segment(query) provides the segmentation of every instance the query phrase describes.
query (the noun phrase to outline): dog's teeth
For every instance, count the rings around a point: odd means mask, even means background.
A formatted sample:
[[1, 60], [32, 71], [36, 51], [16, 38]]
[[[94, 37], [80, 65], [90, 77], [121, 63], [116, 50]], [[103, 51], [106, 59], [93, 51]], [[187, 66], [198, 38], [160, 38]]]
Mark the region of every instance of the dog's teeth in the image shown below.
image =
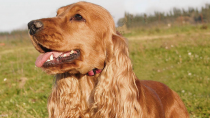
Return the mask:
[[74, 50], [71, 50], [70, 54], [73, 54], [74, 52]]
[[66, 57], [66, 55], [65, 53], [63, 57]]
[[46, 62], [50, 61], [49, 58]]
[[50, 60], [53, 60], [53, 55], [51, 55], [50, 58]]

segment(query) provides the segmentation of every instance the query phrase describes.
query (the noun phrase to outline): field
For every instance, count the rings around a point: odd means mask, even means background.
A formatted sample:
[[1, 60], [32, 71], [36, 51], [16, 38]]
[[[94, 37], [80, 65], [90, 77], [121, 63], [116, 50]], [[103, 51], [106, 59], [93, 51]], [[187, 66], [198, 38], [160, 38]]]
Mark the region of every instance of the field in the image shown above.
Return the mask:
[[[192, 118], [210, 118], [210, 43], [210, 25], [202, 26], [203, 25], [189, 26], [184, 26], [163, 27], [147, 28], [143, 28], [126, 30], [123, 34], [129, 41], [130, 57], [132, 60], [134, 70], [139, 79], [154, 80], [162, 82], [166, 84], [178, 93], [184, 102]], [[39, 118], [48, 117], [47, 110], [47, 99], [50, 93], [53, 84], [54, 76], [45, 74], [41, 69], [35, 67], [35, 62], [36, 58], [39, 54], [34, 48], [25, 32], [21, 32], [8, 35], [0, 34], [0, 44], [3, 43], [6, 45], [0, 45], [0, 117], [19, 118]]]

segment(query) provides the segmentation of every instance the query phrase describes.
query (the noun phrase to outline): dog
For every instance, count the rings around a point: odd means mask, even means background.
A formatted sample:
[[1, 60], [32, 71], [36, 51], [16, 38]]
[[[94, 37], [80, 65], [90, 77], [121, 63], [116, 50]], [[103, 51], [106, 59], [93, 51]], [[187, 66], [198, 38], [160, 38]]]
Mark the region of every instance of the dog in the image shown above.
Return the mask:
[[46, 73], [55, 75], [56, 79], [52, 92], [48, 99], [48, 112], [50, 118], [189, 118], [189, 115], [184, 104], [176, 92], [175, 92], [165, 85], [159, 82], [146, 80], [139, 80], [133, 71], [131, 62], [129, 55], [126, 39], [117, 33], [115, 28], [115, 24], [111, 15], [107, 10], [98, 5], [86, 2], [78, 2], [58, 9], [56, 17], [34, 20], [28, 23], [29, 36], [35, 48], [41, 53], [37, 58], [35, 65], [43, 69]]

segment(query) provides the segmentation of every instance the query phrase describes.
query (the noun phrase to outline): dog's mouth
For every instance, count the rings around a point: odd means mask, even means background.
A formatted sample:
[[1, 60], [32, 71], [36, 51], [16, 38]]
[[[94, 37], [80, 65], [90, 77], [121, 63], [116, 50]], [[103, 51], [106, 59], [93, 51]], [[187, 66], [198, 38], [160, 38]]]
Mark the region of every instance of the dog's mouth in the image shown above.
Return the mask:
[[46, 52], [39, 55], [35, 63], [36, 66], [39, 67], [46, 67], [44, 68], [49, 67], [58, 66], [65, 63], [71, 63], [75, 60], [79, 58], [80, 54], [80, 50], [78, 49], [74, 49], [76, 50], [72, 50], [68, 52], [64, 52], [50, 51], [49, 50]]

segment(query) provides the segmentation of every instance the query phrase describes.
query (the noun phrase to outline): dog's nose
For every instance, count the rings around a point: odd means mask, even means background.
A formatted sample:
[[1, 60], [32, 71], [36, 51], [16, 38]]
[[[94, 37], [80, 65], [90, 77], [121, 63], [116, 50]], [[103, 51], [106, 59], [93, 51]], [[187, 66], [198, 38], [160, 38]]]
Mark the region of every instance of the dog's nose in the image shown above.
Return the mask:
[[31, 36], [32, 35], [33, 35], [39, 30], [43, 27], [43, 23], [40, 21], [32, 21], [28, 23], [28, 28]]

